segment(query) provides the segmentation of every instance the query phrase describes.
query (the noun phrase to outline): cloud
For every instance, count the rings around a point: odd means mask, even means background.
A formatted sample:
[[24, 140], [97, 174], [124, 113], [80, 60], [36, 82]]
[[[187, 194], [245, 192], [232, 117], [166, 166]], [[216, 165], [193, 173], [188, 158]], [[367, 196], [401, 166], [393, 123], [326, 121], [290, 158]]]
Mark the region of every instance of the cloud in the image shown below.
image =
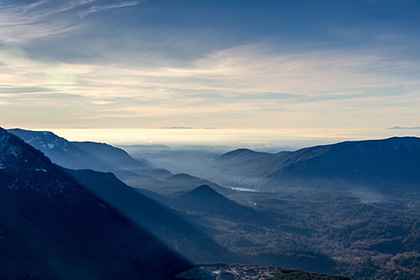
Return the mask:
[[193, 127], [179, 126], [174, 126], [170, 127], [162, 127], [162, 129], [194, 129]]
[[37, 93], [42, 93], [49, 92], [52, 90], [48, 88], [36, 87], [0, 87], [0, 95], [7, 94], [5, 95], [18, 94]]
[[77, 26], [69, 17], [61, 15], [58, 19], [56, 16], [83, 4], [77, 1], [71, 2], [73, 1], [37, 1], [30, 4], [19, 4], [7, 5], [0, 3], [0, 42], [11, 44], [22, 43], [35, 39], [48, 37], [74, 30]]
[[[420, 80], [416, 75], [420, 70], [419, 64], [385, 55], [378, 49], [374, 52], [334, 51], [310, 51], [297, 53], [283, 52], [258, 43], [217, 50], [203, 54], [201, 58], [181, 61], [160, 57], [155, 60], [142, 60], [150, 53], [115, 52], [104, 49], [97, 49], [107, 60], [79, 61], [64, 63], [36, 60], [20, 49], [14, 50], [0, 49], [0, 63], [4, 63], [0, 72], [1, 92], [10, 107], [38, 105], [39, 114], [52, 115], [56, 113], [48, 107], [63, 100], [62, 94], [79, 96], [72, 106], [62, 110], [77, 117], [65, 119], [69, 126], [77, 126], [80, 121], [96, 127], [119, 127], [123, 122], [125, 127], [169, 127], [174, 123], [183, 123], [193, 127], [294, 127], [315, 127], [320, 125], [335, 126], [340, 119], [340, 126], [385, 127], [389, 125], [389, 120], [395, 111], [401, 111], [398, 122], [406, 123], [418, 113]], [[23, 98], [13, 99], [17, 92]], [[45, 94], [44, 98], [36, 100], [39, 94]], [[79, 107], [78, 102], [84, 103]]]
[[138, 5], [141, 1], [133, 1], [104, 5], [95, 5], [102, 1], [94, 0], [66, 0], [62, 1], [42, 0], [27, 4], [18, 4], [6, 5], [0, 1], [0, 42], [11, 44], [21, 44], [35, 39], [51, 37], [79, 29], [84, 25], [79, 21], [89, 14], [106, 10]]
[[406, 61], [394, 60], [379, 55], [338, 52], [312, 52], [296, 54], [266, 53], [259, 51], [257, 46], [239, 46], [211, 53], [202, 58], [180, 65], [171, 65], [170, 61], [144, 65], [119, 57], [120, 63], [116, 61], [107, 65], [74, 65], [92, 87], [103, 85], [103, 96], [117, 92], [118, 88], [124, 87], [126, 96], [141, 96], [143, 92], [151, 92], [150, 96], [189, 98], [194, 101], [219, 99], [232, 102], [249, 99], [255, 101], [274, 100], [280, 102], [317, 102], [325, 100], [343, 100], [347, 99], [405, 95], [415, 91], [420, 84], [420, 79], [412, 78], [420, 69], [418, 64]]
[[407, 127], [395, 126], [393, 127], [388, 128], [386, 129], [393, 130], [420, 130], [420, 127]]
[[103, 5], [96, 5], [92, 6], [88, 9], [84, 11], [78, 13], [79, 17], [82, 19], [90, 14], [98, 12], [105, 10], [121, 8], [140, 5], [139, 4], [143, 2], [141, 1], [128, 1], [130, 2], [125, 2], [113, 4]]

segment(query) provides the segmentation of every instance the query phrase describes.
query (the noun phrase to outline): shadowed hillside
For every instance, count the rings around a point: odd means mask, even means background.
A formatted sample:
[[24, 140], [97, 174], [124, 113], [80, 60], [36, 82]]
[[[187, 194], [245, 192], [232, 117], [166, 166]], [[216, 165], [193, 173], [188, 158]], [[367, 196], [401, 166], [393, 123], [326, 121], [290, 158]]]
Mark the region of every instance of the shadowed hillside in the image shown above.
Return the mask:
[[157, 279], [168, 279], [191, 265], [168, 249], [161, 243], [143, 229], [136, 226], [118, 212], [106, 202], [96, 196], [54, 165], [40, 152], [4, 130], [0, 128], [0, 252], [0, 278], [5, 279]]
[[177, 251], [186, 258], [194, 262], [218, 262], [223, 261], [227, 262], [233, 260], [233, 255], [221, 247], [211, 239], [187, 222], [174, 210], [136, 191], [119, 180], [112, 173], [102, 173], [89, 170], [65, 170], [67, 172], [90, 190], [96, 195], [114, 207], [139, 226], [158, 238], [169, 247]]
[[283, 152], [276, 154], [259, 153], [241, 149], [223, 155], [215, 161], [219, 169], [229, 173], [251, 179], [259, 178], [259, 183], [254, 184], [256, 188], [274, 190], [280, 187], [291, 187], [295, 186], [308, 187], [332, 187], [336, 189], [347, 189], [357, 187], [368, 187], [383, 192], [392, 192], [403, 188], [413, 188], [417, 189], [420, 185], [420, 139], [413, 137], [396, 137], [383, 140], [377, 140], [346, 142], [330, 145], [311, 147], [292, 152]]

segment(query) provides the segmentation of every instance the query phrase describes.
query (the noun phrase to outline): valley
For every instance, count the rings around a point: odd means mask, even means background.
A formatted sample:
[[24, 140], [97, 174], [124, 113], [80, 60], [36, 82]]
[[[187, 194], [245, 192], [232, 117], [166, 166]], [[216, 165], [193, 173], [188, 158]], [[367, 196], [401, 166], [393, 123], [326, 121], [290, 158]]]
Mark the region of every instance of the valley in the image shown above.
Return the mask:
[[[259, 153], [243, 150], [244, 161], [228, 165], [223, 164], [221, 169], [217, 152], [190, 150], [185, 153], [173, 151], [169, 154], [163, 151], [143, 152], [151, 162], [158, 162], [170, 170], [176, 165], [176, 170], [207, 178], [231, 189], [217, 190], [229, 199], [264, 214], [265, 218], [260, 218], [236, 221], [226, 215], [210, 215], [203, 212], [192, 212], [182, 204], [171, 203], [168, 194], [156, 198], [185, 213], [187, 218], [201, 225], [216, 241], [236, 254], [246, 257], [250, 263], [256, 263], [261, 265], [282, 266], [320, 272], [338, 273], [354, 279], [382, 279], [387, 275], [393, 279], [405, 279], [419, 275], [419, 238], [420, 192], [410, 187], [406, 190], [394, 190], [391, 195], [388, 190], [382, 191], [375, 187], [338, 183], [337, 188], [330, 184], [326, 186], [318, 180], [311, 180], [307, 186], [282, 186], [273, 191], [257, 191], [266, 181], [255, 179], [257, 172], [265, 170], [254, 167], [266, 163], [276, 154]], [[254, 169], [245, 169], [250, 165]], [[413, 169], [418, 165], [412, 164]], [[247, 158], [251, 155], [256, 157]]]
[[176, 278], [182, 280], [194, 279], [211, 280], [220, 280], [218, 279], [231, 280], [239, 279], [248, 280], [259, 280], [263, 279], [282, 280], [314, 279], [315, 280], [350, 280], [346, 278], [338, 276], [331, 276], [323, 274], [312, 273], [303, 271], [278, 268], [268, 267], [261, 267], [253, 265], [230, 265], [216, 264], [214, 265], [199, 265], [178, 275]]
[[[224, 271], [224, 279], [240, 279], [241, 271], [248, 271], [249, 279], [265, 279], [306, 279], [308, 272], [300, 274], [299, 270], [313, 272], [313, 280], [321, 274], [338, 275], [352, 279], [413, 279], [419, 275], [420, 247], [420, 203], [416, 167], [404, 168], [404, 178], [411, 178], [396, 189], [395, 181], [382, 180], [373, 186], [372, 181], [378, 172], [371, 161], [371, 171], [362, 177], [344, 177], [338, 182], [336, 172], [326, 186], [322, 184], [332, 175], [326, 173], [323, 179], [300, 176], [299, 185], [287, 184], [273, 185], [272, 176], [274, 168], [294, 168], [293, 174], [298, 174], [301, 167], [314, 173], [320, 162], [330, 163], [324, 156], [327, 151], [333, 151], [338, 159], [341, 151], [336, 152], [332, 147], [310, 148], [295, 152], [265, 153], [242, 149], [226, 153], [219, 149], [214, 150], [203, 147], [177, 151], [165, 146], [149, 148], [142, 146], [125, 147], [133, 156], [121, 149], [103, 143], [83, 142], [70, 142], [52, 133], [11, 130], [56, 162], [78, 170], [57, 167], [59, 174], [66, 174], [93, 194], [127, 218], [138, 227], [149, 233], [173, 252], [192, 263], [225, 263], [225, 267], [198, 266], [192, 275], [199, 279], [219, 279], [216, 272]], [[401, 152], [387, 148], [382, 153], [383, 160], [387, 160], [385, 151], [391, 151], [387, 165], [392, 168], [391, 160], [401, 164], [400, 154], [407, 159], [406, 152], [417, 153], [419, 146], [403, 139], [380, 140], [369, 145], [387, 147], [380, 141], [396, 141]], [[232, 267], [228, 265], [236, 263], [260, 265], [249, 270], [238, 266]], [[33, 168], [38, 175], [49, 171], [43, 166]], [[283, 273], [275, 267], [287, 268], [295, 273]], [[350, 162], [357, 162], [357, 154], [352, 151], [353, 157]], [[341, 167], [346, 175], [346, 165], [336, 165], [336, 169]], [[417, 161], [416, 157], [410, 155], [409, 160]], [[2, 170], [7, 167], [7, 162], [2, 163]]]

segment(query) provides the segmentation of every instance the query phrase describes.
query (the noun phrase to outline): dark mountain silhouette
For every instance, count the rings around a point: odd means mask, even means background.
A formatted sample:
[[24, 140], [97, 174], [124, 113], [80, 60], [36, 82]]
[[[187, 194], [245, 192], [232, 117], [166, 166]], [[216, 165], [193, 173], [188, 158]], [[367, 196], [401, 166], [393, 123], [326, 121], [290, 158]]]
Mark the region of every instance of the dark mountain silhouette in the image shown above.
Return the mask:
[[179, 195], [178, 199], [183, 208], [192, 211], [196, 211], [205, 215], [217, 215], [229, 219], [242, 221], [251, 220], [255, 220], [262, 217], [259, 212], [252, 208], [241, 205], [225, 197], [217, 192], [207, 185], [203, 185], [197, 188]]
[[0, 279], [171, 279], [172, 276], [189, 267], [189, 263], [177, 255], [143, 229], [136, 226], [118, 212], [109, 204], [96, 196], [55, 165], [39, 151], [28, 145], [17, 137], [0, 128]]
[[226, 160], [233, 159], [246, 161], [249, 160], [254, 160], [259, 159], [259, 161], [265, 161], [270, 159], [272, 155], [273, 154], [262, 152], [258, 152], [248, 149], [241, 148], [236, 150], [226, 153], [220, 157], [220, 160]]
[[276, 154], [259, 153], [241, 149], [223, 155], [216, 160], [217, 164], [227, 172], [247, 178], [259, 178], [261, 183], [257, 187], [264, 189], [269, 189], [273, 190], [281, 186], [297, 186], [314, 187], [323, 186], [346, 189], [359, 186], [372, 188], [384, 192], [396, 190], [401, 187], [416, 188], [420, 187], [420, 139], [415, 137], [396, 137], [382, 140], [354, 141], [344, 142], [331, 145], [318, 146], [303, 149], [293, 152], [284, 152]]
[[207, 180], [202, 179], [188, 174], [180, 173], [181, 174], [176, 174], [165, 178], [164, 182], [172, 185], [182, 187], [182, 190], [192, 190], [196, 188], [197, 186], [206, 185], [210, 187], [220, 193], [230, 193], [229, 189], [227, 189]]
[[271, 223], [273, 222], [273, 213], [266, 211], [260, 211], [250, 207], [239, 204], [238, 203], [227, 198], [207, 185], [203, 185], [191, 190], [168, 194], [169, 195], [161, 195], [142, 190], [140, 192], [176, 209], [201, 217], [216, 217], [235, 222], [246, 222], [258, 224]]
[[89, 170], [65, 170], [96, 195], [114, 207], [139, 226], [156, 237], [174, 250], [176, 250], [184, 257], [194, 262], [216, 262], [233, 260], [231, 254], [221, 247], [211, 239], [180, 217], [178, 213], [172, 209], [146, 196], [141, 194], [134, 189], [126, 185], [117, 178], [111, 173], [102, 173]]
[[145, 189], [162, 194], [169, 195], [182, 191], [186, 191], [194, 189], [203, 184], [211, 186], [214, 189], [221, 193], [226, 194], [231, 192], [231, 190], [227, 188], [222, 187], [212, 182], [197, 177], [182, 173], [178, 174], [173, 174], [168, 172], [159, 171], [159, 169], [156, 169], [155, 174], [161, 176], [152, 178], [149, 176], [131, 177], [124, 180], [124, 183], [132, 187], [139, 189]]

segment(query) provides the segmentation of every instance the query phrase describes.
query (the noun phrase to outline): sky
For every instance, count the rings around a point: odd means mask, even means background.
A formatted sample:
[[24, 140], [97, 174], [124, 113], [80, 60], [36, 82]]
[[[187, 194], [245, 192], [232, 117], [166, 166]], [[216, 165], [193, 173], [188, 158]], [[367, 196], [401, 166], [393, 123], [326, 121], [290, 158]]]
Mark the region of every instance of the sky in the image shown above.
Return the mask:
[[303, 140], [316, 143], [350, 139], [383, 138], [398, 135], [420, 135], [420, 1], [412, 0], [391, 1], [369, 0], [338, 1], [334, 0], [129, 0], [123, 1], [101, 0], [38, 0], [32, 1], [0, 0], [0, 126], [7, 128], [17, 127], [29, 129], [58, 131], [72, 140], [109, 140], [118, 143], [151, 142], [190, 141], [196, 143], [224, 142], [269, 143]]

